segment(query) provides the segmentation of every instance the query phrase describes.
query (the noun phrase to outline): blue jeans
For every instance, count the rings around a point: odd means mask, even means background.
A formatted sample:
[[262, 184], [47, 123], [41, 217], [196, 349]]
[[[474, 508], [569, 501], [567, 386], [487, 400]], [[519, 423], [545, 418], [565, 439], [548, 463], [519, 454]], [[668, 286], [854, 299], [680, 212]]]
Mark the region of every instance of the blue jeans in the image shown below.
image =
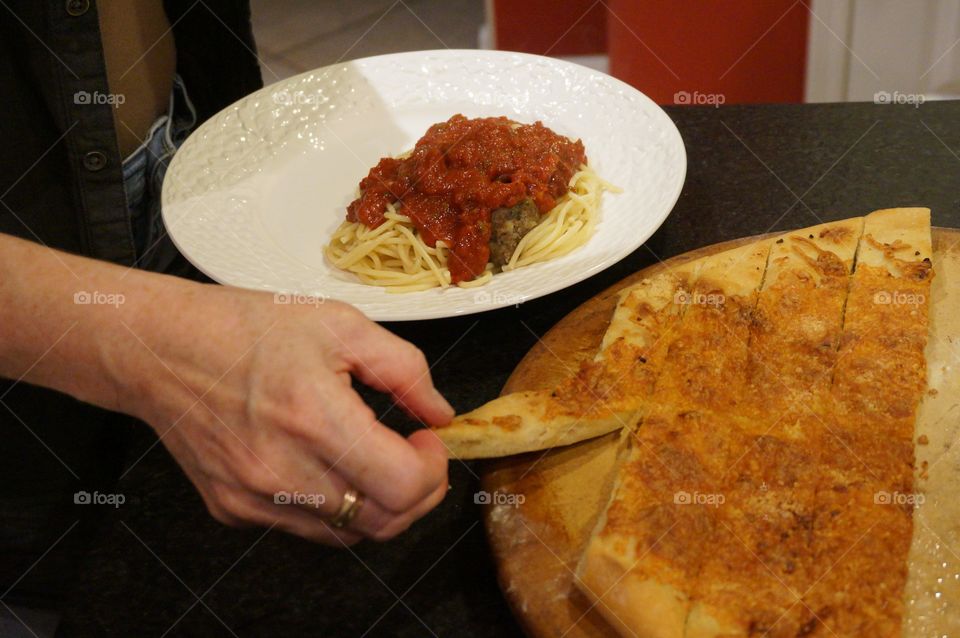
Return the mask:
[[196, 124], [197, 116], [180, 76], [175, 76], [168, 111], [154, 122], [141, 146], [123, 161], [122, 168], [125, 192], [137, 254], [137, 267], [157, 272], [167, 272], [175, 261], [182, 259], [167, 234], [160, 214], [162, 185], [171, 159]]

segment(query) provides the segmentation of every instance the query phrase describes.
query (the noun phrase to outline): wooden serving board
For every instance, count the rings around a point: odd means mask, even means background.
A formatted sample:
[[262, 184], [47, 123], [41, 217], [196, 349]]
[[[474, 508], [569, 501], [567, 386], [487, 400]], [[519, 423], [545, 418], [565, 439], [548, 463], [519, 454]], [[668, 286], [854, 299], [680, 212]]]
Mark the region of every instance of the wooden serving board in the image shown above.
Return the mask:
[[[593, 606], [574, 586], [572, 577], [584, 545], [610, 492], [618, 432], [575, 445], [489, 461], [482, 466], [482, 489], [492, 494], [513, 495], [485, 507], [484, 518], [502, 589], [514, 613], [528, 635], [538, 638], [587, 638], [612, 635], [612, 630]], [[951, 290], [960, 279], [960, 229], [933, 228], [935, 278], [931, 292], [931, 338], [927, 353], [930, 390], [918, 413], [917, 436], [926, 435], [927, 444], [916, 446], [918, 472], [917, 489], [927, 494], [924, 504], [916, 511], [907, 596], [910, 601], [903, 636], [960, 635], [960, 499], [954, 498], [960, 482], [960, 445], [952, 446], [960, 430], [960, 289]], [[594, 357], [616, 303], [619, 290], [670, 267], [764, 238], [757, 236], [717, 244], [686, 253], [633, 274], [581, 305], [558, 323], [524, 357], [506, 383], [502, 393], [551, 388], [577, 370], [581, 361]]]

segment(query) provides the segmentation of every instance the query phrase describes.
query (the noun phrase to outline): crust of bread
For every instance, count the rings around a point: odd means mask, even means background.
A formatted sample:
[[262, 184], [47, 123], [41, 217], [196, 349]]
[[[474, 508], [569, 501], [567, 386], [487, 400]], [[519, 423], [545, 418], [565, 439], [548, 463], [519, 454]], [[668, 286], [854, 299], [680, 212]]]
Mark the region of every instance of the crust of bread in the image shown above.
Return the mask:
[[[607, 396], [594, 391], [590, 384], [606, 375], [623, 384], [635, 381], [622, 371], [635, 364], [623, 358], [646, 354], [644, 362], [653, 377], [665, 350], [667, 334], [682, 314], [684, 306], [676, 301], [677, 290], [692, 286], [705, 259], [700, 259], [660, 273], [623, 290], [593, 364], [584, 366], [565, 393], [563, 384], [556, 389], [513, 393], [499, 397], [470, 412], [455, 417], [450, 424], [434, 429], [452, 458], [469, 459], [499, 457], [572, 444], [633, 425], [641, 412], [648, 392], [641, 388], [625, 386], [623, 393]], [[586, 402], [571, 402], [569, 398], [585, 388]]]
[[560, 412], [560, 406], [551, 391], [530, 391], [506, 394], [470, 412], [456, 417], [450, 425], [435, 429], [435, 433], [447, 447], [450, 456], [462, 459], [493, 458], [567, 445], [599, 436], [624, 427], [634, 416], [634, 410], [584, 416]]
[[[434, 430], [453, 458], [468, 459], [499, 457], [572, 444], [635, 424], [642, 413], [647, 396], [636, 396], [633, 402], [618, 405], [607, 411], [573, 412], [549, 391], [530, 391], [501, 396], [475, 410], [455, 417], [451, 423]], [[755, 292], [754, 284], [758, 275], [762, 275], [770, 245], [768, 240], [690, 262], [642, 281], [621, 291], [618, 303], [594, 361], [602, 367], [612, 355], [612, 346], [621, 341], [641, 350], [649, 349], [664, 337], [664, 313], [676, 322], [690, 305], [696, 305], [698, 296], [708, 295], [721, 288], [729, 295], [748, 295]]]
[[[847, 302], [843, 337], [826, 406], [831, 431], [822, 434], [822, 458], [815, 502], [820, 515], [813, 525], [820, 531], [812, 540], [812, 564], [835, 566], [821, 574], [804, 595], [804, 604], [813, 609], [829, 607], [832, 612], [823, 621], [825, 632], [838, 635], [900, 635], [905, 611], [904, 591], [913, 526], [913, 509], [877, 505], [876, 494], [884, 492], [914, 493], [914, 431], [917, 406], [927, 387], [925, 350], [929, 325], [930, 282], [933, 277], [929, 210], [921, 208], [883, 209], [867, 216]], [[847, 538], [862, 536], [862, 540], [851, 547]]]
[[[810, 353], [839, 342], [844, 306], [857, 247], [862, 236], [864, 217], [827, 223], [786, 233], [773, 241], [754, 316], [745, 400], [741, 402], [731, 425], [748, 437], [747, 449], [763, 440], [780, 441], [783, 446], [799, 444], [796, 424], [815, 389], [829, 382], [831, 360], [824, 352], [812, 359]], [[745, 552], [735, 560], [722, 551], [723, 543], [735, 536], [751, 546], [760, 538], [764, 548], [778, 543], [764, 539], [751, 525], [742, 530], [737, 516], [715, 527], [716, 538], [703, 539], [721, 550], [720, 555], [707, 554], [701, 566], [701, 574], [690, 593], [692, 601], [685, 623], [685, 637], [748, 636], [752, 623], [763, 628], [763, 619], [752, 617], [748, 611], [752, 595], [765, 597], [763, 606], [776, 610], [783, 603], [777, 634], [787, 635], [802, 607], [791, 608], [792, 600], [782, 601], [780, 594], [788, 588], [803, 589], [789, 578], [801, 576], [799, 572], [779, 576], [787, 585], [775, 581], [763, 563], [779, 564], [769, 558], [761, 560]], [[719, 516], [724, 517], [745, 507], [744, 514], [778, 522], [777, 512], [788, 511], [799, 497], [794, 491], [773, 481], [765, 490], [766, 508], [761, 512], [754, 511], [759, 501], [750, 502], [751, 491], [758, 494], [763, 466], [744, 458], [728, 459], [728, 463], [737, 462], [742, 475], [737, 484], [716, 486], [729, 499]], [[784, 518], [782, 531], [770, 532], [779, 538], [790, 538], [790, 527]], [[724, 564], [733, 560], [739, 573], [724, 574]], [[795, 549], [784, 545], [784, 554]], [[773, 422], [769, 414], [781, 415]], [[769, 451], [780, 449], [771, 443]], [[798, 612], [788, 617], [787, 610]]]
[[[674, 582], [667, 582], [662, 575], [673, 573], [659, 553], [637, 549], [638, 538], [624, 537], [618, 530], [608, 528], [610, 505], [619, 500], [627, 510], [643, 506], [631, 492], [622, 470], [616, 479], [608, 505], [600, 516], [576, 570], [576, 583], [585, 594], [597, 603], [597, 607], [620, 635], [647, 638], [683, 638], [691, 603], [688, 592], [682, 590], [682, 575], [673, 576]], [[758, 290], [762, 284], [772, 240], [764, 240], [708, 257], [700, 269], [697, 281], [686, 301], [689, 306], [677, 331], [683, 335], [688, 322], [698, 322], [700, 313], [717, 313], [716, 304], [750, 308], [755, 303]], [[643, 462], [649, 446], [627, 444], [621, 469], [629, 462]], [[683, 368], [678, 368], [678, 379], [662, 379], [667, 388], [682, 382]], [[651, 401], [656, 404], [661, 393], [655, 391]], [[649, 537], [651, 530], [644, 530], [638, 536]], [[672, 533], [671, 525], [663, 535]], [[687, 336], [695, 338], [695, 331]]]
[[[619, 293], [619, 300], [603, 338], [595, 359], [600, 360], [612, 344], [622, 338], [637, 346], [648, 346], [660, 336], [651, 321], [654, 313], [667, 309], [681, 311], [674, 302], [679, 288], [692, 285], [697, 279], [706, 258], [702, 258], [627, 287]], [[645, 306], [651, 310], [647, 313], [638, 313], [637, 310]]]
[[[784, 586], [777, 582], [767, 589], [763, 581], [768, 576], [762, 568], [752, 575], [749, 566], [751, 549], [724, 554], [721, 525], [717, 524], [718, 538], [702, 538], [710, 548], [694, 560], [702, 567], [691, 572], [689, 563], [682, 569], [672, 569], [674, 552], [697, 548], [689, 543], [636, 557], [643, 539], [649, 539], [656, 527], [648, 528], [647, 518], [636, 514], [650, 512], [650, 495], [664, 496], [647, 488], [658, 480], [655, 474], [635, 472], [628, 482], [624, 480], [628, 462], [643, 462], [648, 446], [630, 446], [614, 485], [610, 502], [600, 517], [578, 565], [576, 582], [622, 636], [698, 638], [747, 635], [754, 625], [764, 627], [763, 620], [774, 623], [784, 635], [805, 631], [814, 624], [802, 614], [803, 607], [790, 600], [775, 604], [766, 595]], [[788, 233], [773, 242], [763, 276], [754, 320], [773, 322], [756, 330], [770, 329], [762, 356], [776, 358], [779, 330], [790, 332], [782, 338], [800, 353], [832, 344], [850, 343], [839, 338], [840, 326], [849, 287], [854, 285], [850, 276], [855, 254], [857, 265], [888, 270], [891, 285], [910, 292], [925, 293], [924, 282], [928, 285], [931, 248], [928, 209], [896, 209], [879, 211], [864, 218], [854, 218]], [[831, 595], [840, 587], [857, 580], [856, 573], [868, 571], [871, 564], [879, 565], [870, 582], [858, 583], [868, 595], [875, 583], [889, 581], [896, 588], [896, 563], [889, 558], [908, 545], [895, 542], [904, 529], [895, 509], [877, 511], [872, 500], [856, 520], [871, 525], [887, 514], [890, 539], [873, 543], [877, 547], [862, 551], [871, 544], [863, 540], [856, 548], [830, 538], [843, 538], [842, 527], [832, 528], [831, 512], [843, 510], [846, 495], [834, 493], [833, 478], [824, 478], [814, 491], [805, 496], [793, 495], [802, 502], [825, 511], [823, 520], [817, 517], [817, 529], [824, 525], [829, 537], [821, 547], [824, 556], [814, 555], [812, 547], [800, 555], [804, 564], [797, 564], [797, 582], [790, 581], [790, 588], [803, 592], [811, 581], [838, 581], [809, 603], [814, 610], [841, 600]], [[757, 292], [756, 269], [762, 262], [762, 247], [754, 245], [719, 255], [702, 267], [696, 291], [747, 298]], [[887, 635], [886, 629], [899, 627], [895, 608], [881, 595], [875, 602], [861, 596], [849, 603], [837, 602], [830, 622], [840, 635], [862, 635], [852, 629], [870, 618], [871, 635]], [[785, 331], [792, 320], [779, 304], [799, 299], [815, 306], [808, 319], [824, 331], [824, 341], [816, 339], [802, 331]], [[758, 500], [737, 500], [737, 486], [733, 484], [724, 489], [732, 500], [726, 507], [746, 508], [743, 513], [757, 519], [767, 513]], [[784, 383], [799, 392], [812, 390], [806, 373], [812, 370], [785, 364], [781, 374], [797, 376], [795, 385], [790, 377]], [[765, 499], [788, 497], [795, 491], [790, 482], [780, 485], [772, 482]], [[761, 535], [754, 537], [746, 525], [748, 547], [776, 546], [779, 533], [767, 540]], [[859, 299], [854, 321], [871, 318], [870, 299]], [[811, 368], [822, 367], [828, 391], [834, 359], [827, 358]], [[619, 523], [608, 527], [610, 506], [619, 499]], [[683, 322], [710, 319], [706, 311], [688, 311]], [[895, 462], [881, 473], [885, 478], [894, 474], [893, 467], [907, 467], [905, 480], [909, 481], [909, 463]], [[668, 411], [651, 407], [647, 427]], [[651, 405], [669, 402], [671, 395], [654, 394]], [[922, 348], [921, 340], [914, 338], [897, 347]], [[821, 576], [819, 572], [840, 562], [841, 557], [852, 566], [841, 565]], [[669, 512], [656, 523], [666, 530], [671, 520]], [[765, 302], [780, 314], [762, 316]], [[781, 609], [802, 611], [787, 618], [777, 613]], [[729, 417], [743, 420], [742, 406]], [[678, 421], [670, 426], [671, 431], [680, 431], [684, 424]], [[666, 370], [661, 379], [663, 387], [671, 385]], [[751, 474], [744, 472], [735, 481], [750, 481]], [[872, 288], [859, 291], [859, 297], [872, 296]], [[908, 417], [898, 412], [891, 412], [899, 422]], [[725, 510], [724, 515], [738, 517], [737, 510]], [[628, 533], [629, 525], [639, 525], [635, 534]], [[778, 431], [763, 431], [763, 436], [777, 436]], [[773, 403], [770, 390], [766, 395], [768, 408]], [[851, 462], [853, 480], [859, 463]], [[716, 579], [716, 597], [712, 583], [701, 579]], [[635, 510], [623, 515], [633, 501]], [[832, 464], [834, 455], [827, 453], [826, 460]], [[870, 339], [873, 333], [862, 333], [861, 338]], [[864, 365], [848, 359], [846, 365]], [[684, 532], [680, 538], [689, 541], [689, 533]], [[801, 430], [780, 433], [787, 437]], [[683, 525], [682, 516], [672, 520]], [[821, 492], [827, 500], [820, 506]], [[788, 449], [791, 444], [786, 438], [783, 443]], [[645, 475], [652, 481], [638, 481]], [[638, 432], [645, 433], [643, 421]], [[739, 536], [733, 545], [744, 542]], [[696, 377], [682, 376], [688, 382]], [[729, 570], [729, 583], [723, 575]], [[744, 432], [751, 437], [749, 425]], [[912, 288], [905, 281], [916, 282]], [[823, 384], [815, 391], [823, 392]], [[881, 439], [879, 432], [873, 441]]]
[[[598, 607], [621, 635], [695, 637], [745, 635], [749, 627], [727, 609], [717, 609], [694, 598], [702, 584], [691, 573], [670, 570], [669, 554], [642, 556], [638, 560], [632, 555], [638, 539], [651, 536], [651, 529], [637, 530], [637, 537], [624, 536], [623, 530], [607, 529], [607, 511], [601, 516], [578, 567], [578, 583], [587, 595], [598, 601]], [[823, 309], [824, 319], [837, 315], [834, 323], [839, 324], [842, 313], [842, 300], [864, 223], [863, 218], [853, 218], [791, 232], [776, 238], [717, 255], [702, 267], [695, 293], [737, 297], [742, 308], [759, 305], [765, 291], [769, 291], [770, 301], [776, 305], [795, 286], [806, 287], [828, 286], [829, 309]], [[629, 508], [631, 499], [647, 497], [631, 493], [627, 483], [618, 475], [611, 503], [618, 498]], [[643, 463], [648, 447], [634, 446], [627, 460]], [[685, 317], [683, 322], [709, 320], [709, 311], [697, 309]], [[694, 378], [688, 370], [679, 375], [684, 384]], [[778, 325], [787, 320], [782, 314], [775, 317], [767, 316]], [[710, 410], [709, 403], [691, 407]], [[666, 376], [662, 381], [665, 388], [672, 383]], [[684, 424], [678, 421], [670, 429], [682, 428]], [[711, 560], [708, 551], [699, 561]], [[654, 394], [653, 402], [659, 402], [660, 394]], [[742, 349], [747, 352], [747, 343], [743, 340]], [[737, 391], [732, 378], [731, 392]], [[840, 331], [837, 324], [830, 334]], [[635, 520], [647, 520], [638, 515]], [[662, 398], [670, 400], [669, 393]]]
[[[803, 272], [817, 284], [827, 275], [835, 275], [834, 266], [850, 274], [862, 233], [865, 218], [857, 217], [839, 221], [826, 223], [816, 226], [787, 233], [775, 240], [771, 250], [768, 267], [765, 277], [764, 290], [774, 284], [784, 271]], [[835, 265], [830, 263], [829, 253], [837, 257]]]
[[[745, 299], [754, 296], [762, 283], [768, 257], [774, 239], [766, 239], [708, 257], [700, 272], [695, 289], [702, 294], [709, 294], [712, 290], [731, 298], [736, 297]], [[698, 305], [694, 298], [694, 305]]]
[[685, 638], [684, 630], [689, 604], [687, 595], [674, 587], [651, 578], [644, 578], [624, 568], [624, 552], [618, 551], [616, 544], [605, 540], [589, 543], [581, 562], [582, 568], [576, 575], [577, 586], [595, 605], [610, 625], [622, 635], [640, 638]]
[[897, 208], [877, 210], [865, 217], [864, 240], [860, 246], [857, 258], [858, 263], [867, 265], [887, 268], [891, 275], [898, 276], [903, 274], [898, 264], [899, 260], [912, 261], [919, 261], [932, 258], [932, 243], [930, 225], [930, 210], [926, 208]]

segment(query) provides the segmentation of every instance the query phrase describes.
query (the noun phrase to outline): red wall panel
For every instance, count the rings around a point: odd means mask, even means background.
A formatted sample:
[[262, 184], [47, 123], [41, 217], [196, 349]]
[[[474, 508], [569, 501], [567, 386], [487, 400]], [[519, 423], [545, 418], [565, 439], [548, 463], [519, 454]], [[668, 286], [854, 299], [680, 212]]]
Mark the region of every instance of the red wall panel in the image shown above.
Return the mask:
[[809, 14], [805, 4], [794, 0], [757, 0], [733, 2], [729, 0], [700, 0], [685, 2], [666, 0], [608, 0], [608, 46], [611, 74], [637, 87], [659, 103], [673, 104], [676, 93], [686, 91], [691, 102], [712, 100], [727, 103], [765, 102], [802, 102]]
[[602, 53], [606, 51], [606, 8], [603, 3], [594, 0], [493, 0], [493, 25], [496, 48], [502, 50], [518, 51], [543, 55], [573, 55]]

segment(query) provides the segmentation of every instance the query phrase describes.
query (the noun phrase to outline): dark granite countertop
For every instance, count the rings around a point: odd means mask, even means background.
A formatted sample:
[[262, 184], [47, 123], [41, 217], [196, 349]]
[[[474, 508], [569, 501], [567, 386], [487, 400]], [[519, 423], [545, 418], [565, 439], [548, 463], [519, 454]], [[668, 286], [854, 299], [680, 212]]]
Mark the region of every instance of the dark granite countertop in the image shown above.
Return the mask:
[[[127, 496], [127, 503], [109, 514], [85, 565], [61, 624], [61, 635], [186, 636], [521, 636], [501, 595], [473, 494], [478, 488], [479, 465], [450, 464], [451, 491], [440, 507], [402, 536], [386, 544], [362, 543], [351, 552], [314, 545], [275, 531], [227, 529], [210, 520], [198, 495], [160, 444], [145, 456], [116, 488]], [[432, 364], [435, 383], [459, 412], [494, 398], [514, 367], [539, 336], [582, 302], [635, 270], [694, 248], [734, 238], [863, 214], [878, 208], [912, 205], [930, 206], [935, 225], [960, 227], [960, 102], [930, 102], [918, 107], [869, 104], [685, 107], [667, 109], [681, 131], [688, 153], [687, 181], [673, 213], [647, 244], [608, 270], [570, 288], [523, 305], [468, 317], [388, 325], [389, 329], [422, 347]], [[155, 441], [153, 434], [143, 427], [130, 454], [134, 460]], [[393, 409], [383, 420], [404, 433], [414, 427]], [[363, 393], [378, 414], [390, 408], [385, 397]]]

